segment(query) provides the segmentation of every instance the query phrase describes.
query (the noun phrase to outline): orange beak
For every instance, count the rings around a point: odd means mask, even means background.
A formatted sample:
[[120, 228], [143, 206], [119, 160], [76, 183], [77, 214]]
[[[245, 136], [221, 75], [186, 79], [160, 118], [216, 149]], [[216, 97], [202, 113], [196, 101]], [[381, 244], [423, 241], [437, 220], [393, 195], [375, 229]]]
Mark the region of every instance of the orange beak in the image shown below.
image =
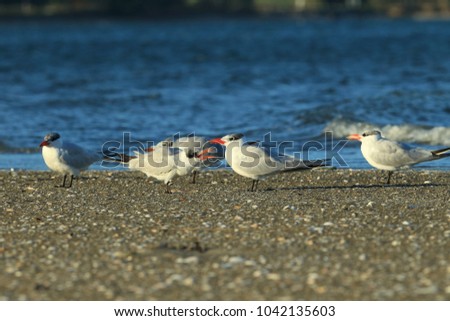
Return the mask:
[[49, 144], [49, 142], [47, 141], [42, 141], [39, 146], [39, 147], [48, 146]]
[[350, 140], [354, 140], [361, 141], [362, 137], [360, 134], [352, 134], [346, 137], [348, 138], [346, 139]]
[[211, 143], [223, 145], [225, 144], [225, 140], [224, 142], [221, 138], [216, 138], [209, 141]]

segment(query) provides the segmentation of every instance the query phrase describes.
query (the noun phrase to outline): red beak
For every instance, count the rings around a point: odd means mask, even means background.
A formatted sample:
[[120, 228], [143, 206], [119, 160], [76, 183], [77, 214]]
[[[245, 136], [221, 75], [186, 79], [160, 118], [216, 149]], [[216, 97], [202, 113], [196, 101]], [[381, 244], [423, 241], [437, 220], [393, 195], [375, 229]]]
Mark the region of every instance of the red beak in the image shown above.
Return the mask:
[[223, 145], [225, 144], [225, 140], [224, 142], [221, 138], [216, 138], [211, 140], [208, 142], [213, 143]]
[[146, 152], [153, 152], [154, 150], [154, 148], [150, 147], [144, 150]]
[[49, 144], [49, 142], [47, 141], [42, 141], [40, 145], [39, 146], [39, 147], [48, 146]]
[[361, 141], [362, 137], [360, 134], [352, 134], [346, 137], [348, 138], [346, 139], [351, 140], [356, 140]]
[[212, 147], [208, 148], [203, 150], [195, 156], [201, 160], [211, 159], [214, 158], [218, 158], [217, 156], [211, 155], [206, 155], [204, 154], [216, 152], [217, 151], [216, 148]]

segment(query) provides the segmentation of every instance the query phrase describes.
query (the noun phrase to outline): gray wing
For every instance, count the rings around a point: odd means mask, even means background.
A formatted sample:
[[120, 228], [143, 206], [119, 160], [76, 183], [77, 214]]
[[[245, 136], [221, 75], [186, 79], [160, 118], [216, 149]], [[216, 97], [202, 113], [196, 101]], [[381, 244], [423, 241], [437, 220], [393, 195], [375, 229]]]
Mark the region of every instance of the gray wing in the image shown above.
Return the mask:
[[93, 163], [102, 159], [101, 154], [91, 151], [85, 149], [75, 144], [68, 142], [64, 142], [62, 147], [60, 150], [60, 160], [70, 166], [80, 169], [84, 169], [88, 167]]
[[412, 165], [420, 162], [427, 161], [433, 159], [431, 152], [421, 148], [417, 148], [401, 143], [393, 141], [386, 139], [382, 139], [377, 142], [376, 148], [370, 152], [371, 157], [374, 161], [378, 163], [396, 167], [403, 166]]
[[271, 174], [278, 171], [282, 171], [285, 167], [284, 168], [284, 163], [280, 162], [279, 159], [270, 155], [270, 150], [263, 148], [257, 146], [253, 144], [244, 144], [241, 148], [241, 154], [239, 158], [240, 164], [236, 164], [245, 170], [248, 174], [262, 176]]
[[277, 152], [276, 148], [271, 149], [264, 147], [260, 147], [270, 159], [274, 162], [278, 163], [283, 164], [283, 166], [277, 165], [284, 170], [294, 170], [309, 169], [315, 167], [323, 166], [327, 165], [327, 160], [313, 160], [311, 161], [307, 160], [303, 160], [290, 155], [287, 155]]

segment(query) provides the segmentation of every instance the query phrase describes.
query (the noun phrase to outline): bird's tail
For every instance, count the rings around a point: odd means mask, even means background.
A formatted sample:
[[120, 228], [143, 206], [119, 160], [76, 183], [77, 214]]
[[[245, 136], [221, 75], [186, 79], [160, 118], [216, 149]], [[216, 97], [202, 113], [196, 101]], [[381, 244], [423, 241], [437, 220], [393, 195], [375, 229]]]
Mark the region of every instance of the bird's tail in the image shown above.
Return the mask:
[[432, 151], [431, 152], [434, 157], [439, 158], [450, 157], [450, 147], [448, 147], [443, 149]]
[[105, 152], [103, 153], [104, 157], [103, 160], [113, 162], [125, 164], [129, 163], [131, 159], [133, 159], [137, 158], [137, 156], [133, 156], [127, 155], [123, 153], [109, 152]]
[[331, 159], [313, 160], [306, 160], [296, 159], [291, 161], [289, 161], [286, 165], [286, 169], [283, 171], [294, 171], [311, 169], [317, 167], [331, 166]]

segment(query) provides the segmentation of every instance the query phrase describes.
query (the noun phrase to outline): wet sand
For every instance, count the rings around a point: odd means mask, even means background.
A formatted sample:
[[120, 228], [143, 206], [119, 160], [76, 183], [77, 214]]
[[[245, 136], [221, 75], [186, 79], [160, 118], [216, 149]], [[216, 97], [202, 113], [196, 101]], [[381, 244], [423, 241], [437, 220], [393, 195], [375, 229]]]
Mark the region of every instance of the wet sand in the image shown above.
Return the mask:
[[0, 300], [450, 300], [450, 294], [450, 172], [416, 170], [397, 173], [392, 177], [392, 186], [383, 186], [386, 176], [373, 170], [339, 170], [321, 169], [306, 172], [287, 173], [262, 181], [256, 193], [248, 192], [251, 181], [226, 170], [202, 172], [193, 186], [187, 176], [174, 181], [171, 195], [165, 194], [163, 185], [148, 179], [142, 173], [120, 171], [84, 172], [71, 189], [55, 188], [62, 178], [50, 172], [0, 172], [1, 216], [0, 227]]

